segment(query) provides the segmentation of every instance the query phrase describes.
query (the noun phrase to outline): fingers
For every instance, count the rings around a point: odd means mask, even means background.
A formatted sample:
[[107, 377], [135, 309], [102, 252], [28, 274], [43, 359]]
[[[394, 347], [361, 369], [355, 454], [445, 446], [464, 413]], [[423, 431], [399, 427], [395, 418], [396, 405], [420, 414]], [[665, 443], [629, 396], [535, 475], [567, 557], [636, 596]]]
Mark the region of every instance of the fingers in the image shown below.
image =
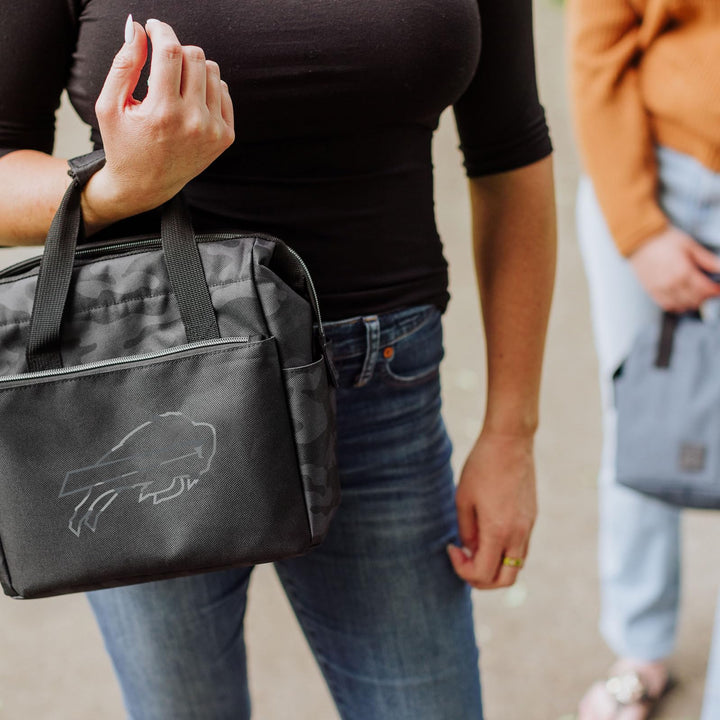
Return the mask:
[[194, 46], [182, 46], [182, 72], [180, 90], [180, 94], [183, 98], [187, 98], [197, 100], [205, 104], [206, 100], [207, 72], [207, 68], [205, 54], [201, 48]]
[[708, 272], [712, 273], [716, 273], [720, 272], [720, 260], [716, 254], [704, 247], [699, 243], [695, 241], [691, 241], [688, 247], [689, 253], [699, 267]]
[[714, 253], [705, 248], [691, 236], [675, 227], [670, 226], [650, 239], [631, 256], [630, 260], [641, 283], [656, 303], [666, 311], [681, 312], [696, 310], [708, 299], [720, 295], [720, 286], [707, 277], [707, 272], [720, 272], [720, 262]]
[[149, 84], [148, 99], [156, 96], [177, 97], [181, 92], [184, 56], [183, 49], [173, 29], [167, 24], [151, 18], [146, 24], [147, 32], [153, 45]]
[[681, 275], [675, 283], [671, 285], [661, 297], [661, 306], [666, 310], [679, 313], [697, 310], [706, 300], [720, 295], [720, 286], [711, 280], [695, 266], [690, 265]]
[[698, 308], [705, 300], [720, 295], [720, 286], [709, 278], [706, 273], [714, 273], [720, 271], [720, 261], [717, 256], [689, 236], [686, 244], [690, 267], [685, 284], [684, 301], [685, 306], [682, 310], [690, 310]]
[[527, 554], [527, 544], [515, 545], [513, 550], [504, 550], [502, 544], [494, 540], [485, 540], [481, 537], [479, 549], [472, 555], [468, 549], [464, 550], [453, 545], [449, 545], [447, 549], [448, 555], [455, 571], [458, 576], [476, 589], [492, 589], [510, 586], [515, 583], [521, 567], [504, 565], [502, 560], [506, 557], [524, 561]]
[[135, 103], [132, 97], [147, 57], [147, 37], [141, 25], [135, 22], [129, 17], [126, 27], [126, 41], [116, 55], [96, 104], [96, 111], [99, 115], [107, 115], [122, 108], [129, 103]]
[[511, 548], [503, 552], [503, 558], [515, 561], [521, 561], [520, 565], [513, 562], [513, 565], [505, 564], [501, 559], [501, 565], [497, 580], [498, 587], [507, 587], [512, 585], [516, 582], [518, 575], [524, 564], [524, 560], [527, 555], [527, 544], [521, 547]]
[[502, 565], [503, 554], [495, 550], [486, 553], [478, 552], [472, 557], [456, 546], [450, 545], [447, 549], [448, 555], [453, 566], [455, 573], [463, 580], [476, 589], [493, 589], [510, 586], [515, 582], [520, 568], [511, 568]]
[[459, 532], [462, 548], [451, 545], [447, 548], [449, 558], [457, 575], [476, 589], [488, 589], [508, 586], [514, 583], [521, 568], [503, 565], [503, 558], [507, 557], [522, 560], [526, 557], [533, 522], [522, 522], [520, 513], [509, 523], [486, 522], [480, 526], [478, 522], [477, 508], [470, 495], [466, 493], [459, 486], [456, 496], [456, 504]]
[[227, 127], [230, 131], [231, 139], [231, 143], [234, 138], [234, 111], [232, 102], [227, 83], [221, 80], [222, 93], [221, 98], [221, 111], [222, 117]]
[[497, 582], [501, 567], [504, 546], [500, 534], [486, 529], [484, 533], [481, 530], [478, 550], [475, 554], [472, 571], [469, 581], [473, 586], [479, 589], [484, 589], [492, 587], [498, 587]]
[[165, 102], [174, 100], [179, 97], [184, 101], [206, 107], [212, 117], [217, 119], [221, 118], [226, 126], [233, 127], [234, 121], [232, 104], [227, 84], [222, 81], [219, 66], [213, 61], [207, 60], [202, 48], [190, 45], [186, 46], [181, 45], [173, 29], [165, 23], [155, 20], [147, 20], [147, 28], [153, 47], [148, 96], [151, 102]]
[[691, 291], [695, 295], [694, 299], [697, 303], [696, 307], [707, 299], [720, 295], [720, 285], [714, 282], [703, 273], [696, 271], [693, 274]]
[[211, 114], [215, 116], [222, 116], [222, 96], [223, 90], [219, 66], [215, 62], [208, 60], [206, 64], [206, 104]]
[[473, 504], [469, 499], [465, 499], [458, 493], [456, 497], [456, 504], [458, 524], [460, 539], [464, 547], [468, 549], [474, 554], [477, 549], [477, 522], [475, 508]]

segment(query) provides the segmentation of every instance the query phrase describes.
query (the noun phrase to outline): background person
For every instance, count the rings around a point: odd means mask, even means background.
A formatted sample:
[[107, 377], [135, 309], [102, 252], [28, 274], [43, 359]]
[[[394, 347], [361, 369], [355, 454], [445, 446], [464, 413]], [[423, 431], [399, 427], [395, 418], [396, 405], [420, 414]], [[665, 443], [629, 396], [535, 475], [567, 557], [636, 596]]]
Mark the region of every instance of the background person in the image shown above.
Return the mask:
[[[683, 312], [720, 295], [720, 287], [706, 276], [720, 269], [720, 172], [720, 80], [720, 5], [699, 0], [571, 0], [569, 27], [572, 100], [580, 148], [587, 176], [580, 181], [577, 210], [578, 234], [588, 279], [601, 379], [604, 440], [600, 472], [599, 541], [602, 634], [619, 659], [610, 671], [613, 683], [596, 682], [580, 704], [580, 720], [637, 720], [648, 717], [654, 704], [668, 686], [668, 659], [674, 647], [680, 588], [679, 510], [617, 485], [614, 472], [615, 424], [611, 379], [641, 328], [659, 320], [661, 309]], [[720, 665], [712, 661], [706, 685], [703, 720], [720, 718]], [[720, 652], [717, 624], [713, 653]]]

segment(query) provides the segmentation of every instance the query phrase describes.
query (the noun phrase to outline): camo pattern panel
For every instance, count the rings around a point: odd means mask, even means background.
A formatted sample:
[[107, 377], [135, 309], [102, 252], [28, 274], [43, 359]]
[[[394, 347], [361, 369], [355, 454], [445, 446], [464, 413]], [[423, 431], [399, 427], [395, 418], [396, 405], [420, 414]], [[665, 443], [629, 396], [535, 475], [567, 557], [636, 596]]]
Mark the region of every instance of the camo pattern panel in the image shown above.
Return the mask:
[[336, 412], [334, 388], [328, 382], [327, 368], [323, 358], [309, 365], [283, 370], [290, 411], [293, 423], [298, 460], [306, 503], [313, 545], [319, 544], [327, 534], [330, 522], [340, 502], [340, 485], [336, 454]]
[[256, 269], [257, 290], [270, 334], [276, 337], [282, 366], [287, 368], [304, 365], [312, 361], [312, 332], [307, 332], [312, 326], [313, 321], [310, 303], [295, 292], [271, 270], [260, 264]]
[[[64, 326], [62, 354], [66, 366], [153, 352], [181, 345], [187, 341], [176, 301], [169, 289], [169, 280], [162, 252], [158, 249], [80, 262], [74, 272]], [[309, 303], [266, 267], [262, 267], [256, 279], [253, 269], [253, 244], [262, 242], [262, 260], [269, 261], [275, 243], [250, 237], [199, 243], [200, 251], [222, 337], [267, 337], [277, 334], [283, 366], [304, 364], [311, 359], [312, 317]], [[26, 371], [25, 352], [37, 276], [36, 271], [0, 282], [0, 376]]]

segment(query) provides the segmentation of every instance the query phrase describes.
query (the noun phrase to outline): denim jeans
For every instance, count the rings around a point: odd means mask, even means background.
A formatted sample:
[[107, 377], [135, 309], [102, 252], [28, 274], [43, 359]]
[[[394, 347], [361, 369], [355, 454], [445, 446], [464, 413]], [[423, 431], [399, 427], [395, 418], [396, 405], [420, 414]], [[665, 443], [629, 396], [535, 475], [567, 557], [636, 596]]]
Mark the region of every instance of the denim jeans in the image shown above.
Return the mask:
[[[479, 677], [469, 589], [452, 571], [444, 547], [457, 539], [449, 440], [442, 420], [438, 368], [443, 353], [441, 315], [435, 307], [425, 306], [388, 314], [328, 323], [325, 331], [332, 342], [340, 377], [338, 396], [338, 453], [343, 499], [324, 544], [306, 556], [276, 563], [276, 570], [335, 701], [342, 720], [479, 720], [482, 716]], [[246, 595], [252, 568], [243, 568], [92, 593], [88, 594], [117, 673], [129, 715], [135, 720], [244, 720], [250, 717], [243, 629]]]
[[[649, 661], [666, 658], [674, 648], [680, 591], [680, 551], [679, 512], [676, 508], [622, 487], [615, 482], [615, 412], [613, 401], [612, 375], [628, 352], [635, 336], [642, 327], [659, 319], [660, 310], [642, 288], [631, 266], [617, 252], [589, 180], [583, 177], [580, 184], [577, 209], [578, 234], [589, 286], [594, 333], [599, 362], [603, 418], [603, 444], [599, 483], [599, 555], [601, 590], [601, 632], [616, 655]], [[672, 223], [706, 245], [720, 252], [720, 175], [712, 172], [690, 157], [666, 148], [658, 148], [659, 202]], [[720, 622], [715, 622], [713, 653], [707, 676], [703, 720], [720, 719]], [[717, 315], [716, 303], [706, 309]]]

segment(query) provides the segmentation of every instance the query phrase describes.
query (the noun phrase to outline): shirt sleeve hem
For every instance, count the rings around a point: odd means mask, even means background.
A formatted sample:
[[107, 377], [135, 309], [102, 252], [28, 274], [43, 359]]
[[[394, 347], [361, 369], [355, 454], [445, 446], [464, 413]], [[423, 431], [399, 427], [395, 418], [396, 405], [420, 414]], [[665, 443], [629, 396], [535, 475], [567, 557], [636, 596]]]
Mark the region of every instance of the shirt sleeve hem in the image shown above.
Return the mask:
[[534, 147], [514, 157], [506, 157], [479, 162], [465, 161], [466, 174], [468, 178], [474, 178], [506, 172], [514, 170], [530, 165], [543, 159], [551, 155], [553, 151], [553, 146], [548, 136], [543, 142], [538, 144]]

